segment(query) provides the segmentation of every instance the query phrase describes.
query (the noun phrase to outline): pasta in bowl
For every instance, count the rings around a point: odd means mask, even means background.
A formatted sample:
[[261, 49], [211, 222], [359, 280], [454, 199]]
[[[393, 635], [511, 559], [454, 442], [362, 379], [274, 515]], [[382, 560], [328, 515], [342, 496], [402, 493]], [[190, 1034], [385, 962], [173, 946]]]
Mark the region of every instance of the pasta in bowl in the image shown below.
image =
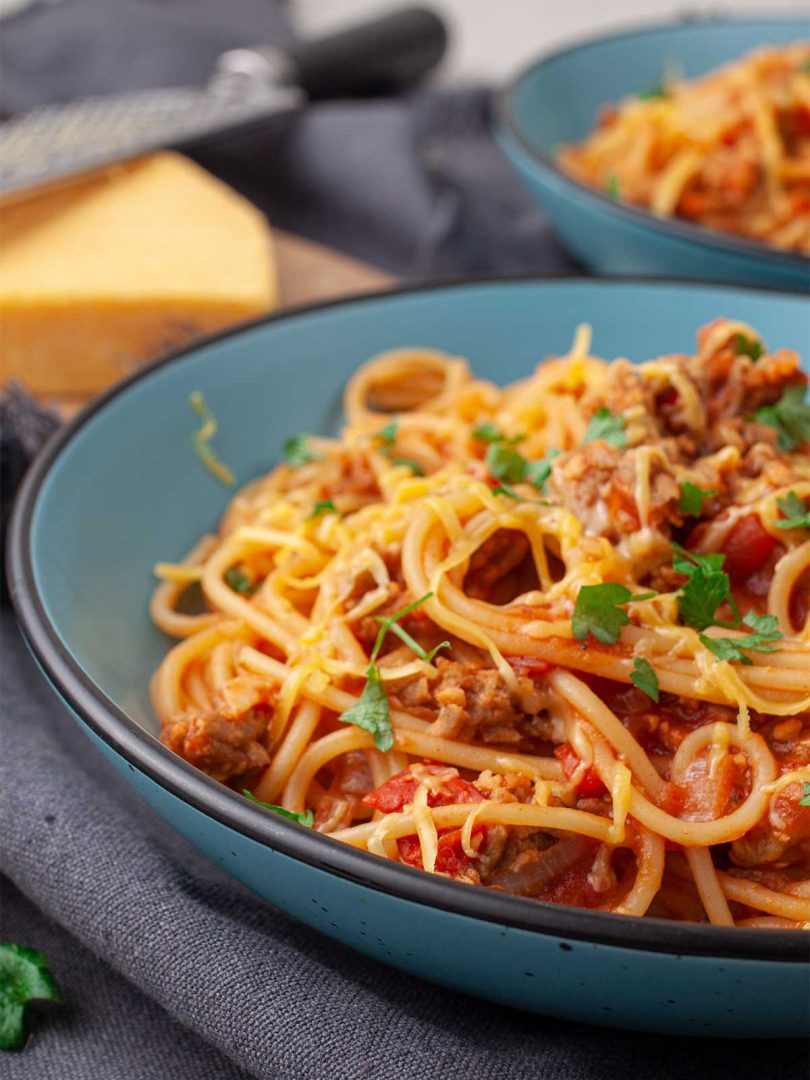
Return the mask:
[[[618, 913], [743, 926], [800, 927], [810, 920], [807, 868], [810, 803], [810, 407], [795, 351], [768, 348], [751, 326], [720, 318], [700, 331], [694, 355], [666, 355], [639, 365], [593, 357], [588, 328], [581, 326], [569, 355], [547, 360], [529, 377], [502, 389], [474, 377], [463, 359], [427, 349], [400, 349], [375, 358], [350, 378], [345, 395], [346, 428], [336, 440], [300, 434], [287, 439], [286, 462], [236, 495], [215, 535], [204, 537], [182, 564], [161, 564], [151, 612], [159, 628], [181, 639], [155, 672], [151, 693], [166, 745], [210, 776], [335, 839], [392, 860], [498, 892]], [[185, 602], [197, 588], [205, 602], [194, 611]]]
[[778, 47], [762, 48], [693, 82], [666, 78], [640, 95], [603, 109], [596, 128], [582, 141], [564, 146], [557, 155], [561, 168], [571, 176], [610, 195], [664, 217], [675, 216], [715, 230], [765, 242], [786, 251], [810, 255], [810, 43], [799, 43]]

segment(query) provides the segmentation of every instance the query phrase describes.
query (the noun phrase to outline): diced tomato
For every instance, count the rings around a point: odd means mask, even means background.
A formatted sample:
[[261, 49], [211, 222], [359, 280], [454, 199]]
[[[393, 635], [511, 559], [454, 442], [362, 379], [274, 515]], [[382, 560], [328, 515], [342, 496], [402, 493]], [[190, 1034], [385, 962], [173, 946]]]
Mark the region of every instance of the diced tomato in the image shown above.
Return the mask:
[[[473, 860], [464, 852], [461, 842], [461, 829], [450, 829], [441, 831], [438, 839], [435, 871], [457, 877]], [[398, 847], [401, 860], [409, 865], [419, 869], [424, 869], [420, 844], [418, 836], [409, 836], [398, 839]], [[472, 846], [480, 849], [485, 843], [486, 830], [482, 825], [472, 829]], [[484, 838], [477, 845], [476, 837]]]
[[[607, 789], [593, 767], [589, 766], [582, 774], [576, 786], [576, 794], [585, 797], [597, 797], [606, 793]], [[560, 762], [565, 776], [570, 779], [581, 764], [581, 760], [570, 743], [566, 742], [555, 748], [554, 755]]]
[[726, 558], [723, 567], [733, 582], [740, 583], [753, 574], [768, 557], [776, 544], [776, 540], [763, 527], [758, 516], [754, 514], [741, 518], [731, 529], [726, 539], [723, 549]]
[[[413, 800], [421, 782], [410, 766], [395, 775], [377, 789], [364, 797], [363, 804], [386, 813], [399, 812]], [[456, 827], [439, 831], [435, 871], [455, 877], [473, 861], [465, 852], [461, 844], [461, 830]], [[441, 789], [435, 793], [429, 792], [427, 802], [430, 807], [481, 802], [486, 797], [473, 785], [456, 774], [442, 779]], [[401, 837], [397, 842], [401, 861], [423, 870], [421, 846], [417, 835]], [[429, 774], [441, 776], [448, 772], [448, 767], [438, 763], [425, 761], [421, 764]], [[472, 839], [479, 838], [477, 846], [482, 848], [486, 841], [487, 829], [483, 826], [473, 826]]]
[[508, 656], [507, 659], [511, 667], [515, 670], [517, 674], [526, 676], [530, 678], [538, 678], [547, 674], [552, 668], [551, 664], [538, 658], [530, 656]]
[[670, 386], [660, 393], [657, 398], [657, 404], [662, 406], [675, 404], [679, 398], [678, 392], [674, 387]]
[[[412, 802], [420, 783], [409, 766], [392, 777], [378, 788], [363, 797], [363, 804], [386, 813], [400, 812], [408, 804]], [[456, 775], [443, 779], [440, 792], [428, 794], [428, 805], [432, 807], [464, 803], [473, 803], [483, 801], [485, 797], [473, 784]], [[434, 762], [423, 762], [424, 769], [432, 775], [441, 775], [448, 772], [448, 767]]]

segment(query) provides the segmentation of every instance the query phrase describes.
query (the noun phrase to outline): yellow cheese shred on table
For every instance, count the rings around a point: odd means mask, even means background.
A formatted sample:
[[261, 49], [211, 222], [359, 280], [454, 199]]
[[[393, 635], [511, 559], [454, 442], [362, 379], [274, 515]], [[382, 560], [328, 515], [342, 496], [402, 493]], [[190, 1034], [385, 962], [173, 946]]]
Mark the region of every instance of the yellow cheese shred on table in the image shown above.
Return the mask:
[[0, 379], [18, 378], [36, 394], [87, 395], [98, 391], [135, 367], [199, 336], [265, 313], [277, 305], [277, 291], [270, 230], [260, 211], [194, 163], [179, 155], [165, 151], [17, 201], [0, 203]]

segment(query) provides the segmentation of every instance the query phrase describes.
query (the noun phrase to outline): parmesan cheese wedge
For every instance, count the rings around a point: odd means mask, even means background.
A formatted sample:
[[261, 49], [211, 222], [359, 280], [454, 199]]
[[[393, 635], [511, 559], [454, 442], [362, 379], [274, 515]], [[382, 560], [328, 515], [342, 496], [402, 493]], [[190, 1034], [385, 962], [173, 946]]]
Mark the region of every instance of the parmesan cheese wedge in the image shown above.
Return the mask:
[[106, 170], [76, 182], [0, 206], [0, 379], [18, 378], [36, 394], [85, 395], [96, 392], [142, 363], [203, 335], [270, 311], [278, 302], [270, 229], [260, 211], [186, 157], [166, 152]]

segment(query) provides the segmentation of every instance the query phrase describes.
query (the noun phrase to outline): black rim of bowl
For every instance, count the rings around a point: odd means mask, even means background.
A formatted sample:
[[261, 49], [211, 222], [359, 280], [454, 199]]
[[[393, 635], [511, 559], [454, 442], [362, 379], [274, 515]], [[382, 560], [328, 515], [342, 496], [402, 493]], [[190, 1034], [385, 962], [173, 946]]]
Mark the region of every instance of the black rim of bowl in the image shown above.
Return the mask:
[[538, 148], [523, 132], [514, 114], [514, 100], [524, 80], [537, 70], [552, 62], [607, 41], [633, 38], [687, 26], [707, 27], [770, 23], [775, 25], [793, 21], [789, 16], [736, 17], [710, 16], [654, 23], [633, 29], [586, 37], [540, 55], [523, 67], [494, 97], [496, 122], [533, 162], [536, 167], [572, 189], [582, 199], [594, 199], [597, 204], [632, 223], [673, 236], [683, 241], [732, 254], [759, 260], [765, 259], [786, 269], [810, 272], [810, 258], [799, 253], [784, 251], [762, 242], [704, 227], [677, 217], [659, 217], [644, 209], [611, 197], [562, 171], [557, 165], [552, 154]]
[[185, 762], [159, 742], [104, 694], [73, 658], [47, 614], [36, 585], [30, 540], [40, 490], [51, 468], [65, 448], [97, 413], [157, 370], [193, 356], [202, 347], [281, 322], [358, 303], [385, 302], [403, 295], [457, 289], [525, 284], [585, 284], [605, 289], [639, 286], [655, 288], [682, 287], [772, 294], [795, 301], [795, 294], [741, 286], [701, 285], [670, 279], [552, 277], [522, 274], [505, 276], [457, 277], [437, 283], [410, 285], [295, 308], [252, 321], [201, 340], [143, 367], [95, 399], [53, 437], [29, 470], [17, 498], [9, 531], [7, 566], [10, 591], [24, 637], [57, 692], [86, 725], [126, 761], [130, 769], [140, 771], [179, 799], [231, 829], [308, 865], [394, 897], [465, 916], [536, 933], [651, 952], [750, 960], [802, 962], [808, 957], [804, 935], [796, 931], [728, 928], [613, 915], [497, 893], [424, 873], [353, 848], [263, 810]]

